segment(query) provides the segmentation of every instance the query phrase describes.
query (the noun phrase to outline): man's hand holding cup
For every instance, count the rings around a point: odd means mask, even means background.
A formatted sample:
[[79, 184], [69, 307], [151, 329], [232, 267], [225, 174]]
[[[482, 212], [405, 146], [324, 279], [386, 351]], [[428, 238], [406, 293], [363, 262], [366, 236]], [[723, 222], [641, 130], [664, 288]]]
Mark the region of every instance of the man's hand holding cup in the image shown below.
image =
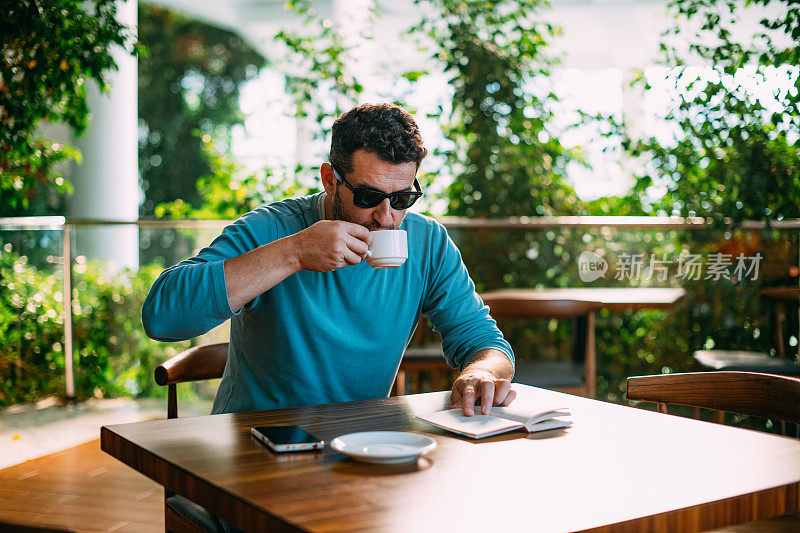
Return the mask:
[[343, 267], [360, 263], [367, 254], [370, 237], [370, 232], [364, 226], [344, 221], [337, 221], [323, 220], [314, 224], [307, 229], [296, 234], [298, 238], [296, 249], [301, 270], [324, 272], [336, 270]]

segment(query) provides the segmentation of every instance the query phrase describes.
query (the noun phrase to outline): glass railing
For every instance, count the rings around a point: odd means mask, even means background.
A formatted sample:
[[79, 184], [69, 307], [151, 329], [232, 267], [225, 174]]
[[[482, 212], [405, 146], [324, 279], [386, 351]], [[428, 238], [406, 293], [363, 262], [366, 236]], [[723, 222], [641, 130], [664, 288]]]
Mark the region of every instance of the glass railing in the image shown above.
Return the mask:
[[[684, 289], [685, 297], [666, 309], [600, 310], [596, 322], [597, 398], [622, 401], [626, 376], [695, 370], [694, 350], [715, 348], [755, 350], [796, 359], [799, 323], [797, 305], [783, 305], [761, 293], [767, 287], [798, 286], [798, 248], [800, 221], [746, 222], [734, 230], [715, 228], [698, 219], [622, 217], [559, 217], [478, 221], [446, 218], [442, 220], [459, 249], [480, 293], [498, 288], [671, 287]], [[155, 365], [193, 344], [227, 339], [227, 328], [221, 327], [198, 339], [177, 343], [158, 343], [147, 338], [141, 326], [141, 306], [150, 286], [162, 269], [192, 255], [218, 235], [228, 221], [142, 221], [126, 223], [41, 217], [0, 221], [0, 406], [29, 402], [52, 395], [76, 399], [121, 395], [160, 396], [166, 393], [152, 381]], [[569, 357], [570, 324], [514, 321], [502, 325], [520, 361], [553, 361]], [[198, 384], [183, 388], [183, 397], [214, 395], [213, 385]]]

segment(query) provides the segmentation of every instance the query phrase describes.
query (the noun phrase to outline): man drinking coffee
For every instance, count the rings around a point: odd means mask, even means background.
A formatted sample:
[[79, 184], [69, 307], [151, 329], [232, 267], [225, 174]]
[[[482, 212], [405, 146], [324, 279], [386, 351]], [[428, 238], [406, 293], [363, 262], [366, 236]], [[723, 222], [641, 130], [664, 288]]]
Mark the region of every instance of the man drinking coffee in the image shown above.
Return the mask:
[[[456, 248], [441, 225], [429, 218], [405, 211], [423, 195], [415, 174], [427, 152], [413, 117], [397, 105], [361, 105], [341, 115], [333, 126], [329, 161], [320, 167], [324, 193], [281, 201], [255, 209], [224, 229], [223, 233], [197, 255], [165, 270], [155, 282], [143, 306], [143, 324], [148, 335], [156, 340], [177, 341], [200, 335], [231, 318], [229, 358], [213, 407], [214, 414], [387, 397], [403, 353], [421, 314], [427, 316], [441, 335], [446, 363], [462, 372], [453, 384], [451, 400], [468, 415], [473, 414], [476, 399], [481, 398], [484, 414], [494, 405], [508, 405], [515, 396], [509, 385], [513, 374], [513, 353], [480, 299]], [[375, 269], [366, 264], [371, 230], [406, 230], [408, 259], [397, 268]]]

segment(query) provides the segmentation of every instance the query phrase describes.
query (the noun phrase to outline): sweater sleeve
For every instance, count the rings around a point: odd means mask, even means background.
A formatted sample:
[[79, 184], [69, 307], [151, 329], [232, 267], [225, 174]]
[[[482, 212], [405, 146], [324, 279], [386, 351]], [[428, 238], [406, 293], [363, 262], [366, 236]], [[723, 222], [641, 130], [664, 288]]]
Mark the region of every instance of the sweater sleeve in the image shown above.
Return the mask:
[[224, 267], [225, 260], [245, 253], [270, 240], [264, 241], [264, 235], [257, 235], [251, 213], [230, 225], [207, 247], [202, 249], [196, 256], [181, 262], [163, 271], [152, 286], [142, 308], [142, 321], [146, 334], [153, 339], [161, 341], [176, 341], [188, 339], [205, 333], [237, 314], [232, 311], [229, 304], [225, 280]]
[[503, 352], [514, 365], [514, 356], [511, 347], [497, 327], [495, 320], [489, 314], [489, 310], [477, 293], [459, 251], [443, 227], [435, 222], [431, 235], [430, 275], [422, 310], [442, 337], [442, 345], [446, 361], [451, 367], [463, 370], [473, 354], [481, 350], [492, 348]]

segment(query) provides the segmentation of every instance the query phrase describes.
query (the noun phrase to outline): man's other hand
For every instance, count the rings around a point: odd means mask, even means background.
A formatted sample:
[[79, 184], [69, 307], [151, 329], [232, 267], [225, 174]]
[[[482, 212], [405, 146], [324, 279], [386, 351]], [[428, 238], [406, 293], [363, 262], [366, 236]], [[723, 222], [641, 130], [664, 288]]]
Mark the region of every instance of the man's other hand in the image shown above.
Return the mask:
[[295, 234], [296, 242], [296, 251], [300, 269], [321, 272], [332, 271], [346, 266], [360, 263], [367, 254], [369, 239], [369, 230], [360, 225], [344, 221], [321, 220], [308, 228]]
[[476, 402], [480, 397], [481, 403], [479, 414], [491, 414], [492, 406], [507, 406], [514, 400], [516, 393], [511, 388], [511, 382], [507, 379], [497, 378], [494, 374], [486, 370], [478, 369], [466, 369], [454, 382], [451, 394], [451, 408], [462, 408], [465, 416], [473, 416], [476, 412]]

